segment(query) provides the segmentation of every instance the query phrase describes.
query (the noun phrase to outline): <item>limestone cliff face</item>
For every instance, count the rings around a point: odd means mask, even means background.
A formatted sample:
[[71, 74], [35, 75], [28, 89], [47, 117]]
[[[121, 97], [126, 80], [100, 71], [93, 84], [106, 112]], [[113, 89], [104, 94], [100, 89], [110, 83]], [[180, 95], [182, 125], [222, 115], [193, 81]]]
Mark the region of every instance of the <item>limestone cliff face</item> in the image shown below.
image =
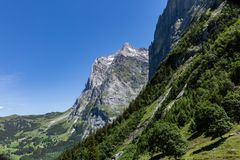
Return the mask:
[[92, 67], [92, 71], [88, 81], [84, 90], [72, 108], [72, 112], [70, 115], [70, 119], [77, 119], [76, 121], [81, 123], [82, 132], [84, 137], [92, 130], [102, 127], [107, 123], [111, 123], [113, 119], [120, 115], [130, 102], [132, 100], [136, 97], [146, 83], [148, 79], [148, 50], [143, 48], [138, 49], [134, 48], [129, 44], [125, 43], [122, 48], [112, 55], [105, 57], [101, 57], [96, 59]]
[[219, 5], [221, 3], [217, 0], [169, 0], [167, 6], [164, 11], [162, 15], [160, 16], [157, 24], [155, 33], [154, 38], [154, 40], [149, 48], [149, 79], [151, 79], [156, 71], [159, 64], [166, 56], [171, 49], [181, 36], [188, 27], [193, 19], [194, 18], [200, 18], [201, 15], [210, 7]]

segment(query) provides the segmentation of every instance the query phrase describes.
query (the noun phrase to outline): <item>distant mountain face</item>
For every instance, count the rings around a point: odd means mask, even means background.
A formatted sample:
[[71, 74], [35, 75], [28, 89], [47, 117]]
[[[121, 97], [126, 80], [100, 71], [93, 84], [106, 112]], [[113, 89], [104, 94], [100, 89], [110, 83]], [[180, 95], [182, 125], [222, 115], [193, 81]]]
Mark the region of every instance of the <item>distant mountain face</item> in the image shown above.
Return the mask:
[[84, 137], [89, 134], [90, 131], [103, 127], [106, 123], [110, 123], [119, 115], [124, 111], [131, 101], [138, 95], [142, 88], [146, 83], [148, 79], [148, 50], [143, 48], [138, 49], [134, 48], [129, 44], [125, 43], [122, 48], [115, 53], [109, 56], [96, 59], [92, 67], [91, 74], [84, 90], [72, 108], [72, 111], [69, 117], [70, 119], [74, 119], [81, 124], [81, 128], [86, 128], [83, 135]]
[[76, 101], [72, 108], [63, 113], [50, 113], [45, 115], [33, 116], [13, 116], [0, 118], [0, 154], [10, 154], [12, 158], [19, 159], [55, 159], [63, 150], [84, 138], [92, 131], [94, 131], [98, 128], [103, 127], [106, 123], [110, 123], [126, 109], [130, 102], [132, 100], [136, 97], [148, 80], [148, 50], [143, 48], [137, 49], [133, 47], [129, 44], [125, 43], [122, 48], [115, 53], [109, 56], [96, 59], [92, 67], [92, 70], [88, 81], [84, 90], [81, 95]]
[[169, 0], [167, 6], [164, 11], [164, 12], [159, 18], [156, 28], [154, 38], [154, 40], [149, 48], [149, 79], [151, 79], [155, 73], [158, 67], [160, 62], [164, 59], [188, 27], [193, 19], [200, 18], [203, 13], [210, 7], [208, 6], [217, 6], [221, 3], [220, 2], [219, 0]]

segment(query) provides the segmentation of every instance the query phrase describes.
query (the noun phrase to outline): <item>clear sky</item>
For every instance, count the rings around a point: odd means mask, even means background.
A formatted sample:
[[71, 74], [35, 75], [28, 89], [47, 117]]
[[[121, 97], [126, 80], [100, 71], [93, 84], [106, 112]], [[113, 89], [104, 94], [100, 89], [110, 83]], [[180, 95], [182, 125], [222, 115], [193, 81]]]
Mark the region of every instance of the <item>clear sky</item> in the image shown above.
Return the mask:
[[90, 73], [91, 66], [95, 58], [113, 53], [121, 47], [124, 42], [129, 42], [136, 47], [148, 47], [153, 38], [154, 32], [158, 17], [162, 12], [166, 4], [166, 0], [1, 0], [0, 3], [0, 116], [4, 116], [12, 114], [28, 115], [29, 114], [41, 114], [54, 111], [64, 111], [72, 105], [83, 89]]

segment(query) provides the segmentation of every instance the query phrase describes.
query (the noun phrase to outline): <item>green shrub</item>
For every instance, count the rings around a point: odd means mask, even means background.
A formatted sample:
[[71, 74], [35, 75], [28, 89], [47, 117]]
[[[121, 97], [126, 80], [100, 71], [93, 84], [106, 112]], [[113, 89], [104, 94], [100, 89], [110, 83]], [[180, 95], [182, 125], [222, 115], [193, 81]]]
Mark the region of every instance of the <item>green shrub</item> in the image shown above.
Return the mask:
[[235, 62], [232, 66], [233, 70], [232, 68], [232, 75], [231, 76], [232, 80], [235, 84], [236, 85], [240, 85], [240, 61]]
[[208, 136], [216, 137], [220, 137], [231, 129], [231, 125], [230, 120], [223, 108], [222, 108], [216, 104], [213, 104], [209, 102], [202, 102], [195, 112], [195, 126], [196, 131], [204, 133]]
[[212, 123], [209, 128], [209, 134], [211, 134], [213, 138], [221, 137], [225, 134], [230, 131], [232, 125], [229, 120], [230, 119], [219, 119], [221, 120], [217, 120]]
[[224, 99], [223, 104], [223, 106], [228, 115], [232, 120], [233, 121], [239, 123], [240, 121], [240, 93], [238, 92], [229, 92]]
[[175, 125], [170, 123], [164, 122], [157, 122], [148, 132], [141, 137], [139, 146], [140, 150], [148, 147], [148, 151], [152, 153], [157, 153], [161, 152], [164, 156], [173, 156], [176, 158], [181, 156], [186, 153], [187, 147], [187, 141], [181, 136], [179, 128]]

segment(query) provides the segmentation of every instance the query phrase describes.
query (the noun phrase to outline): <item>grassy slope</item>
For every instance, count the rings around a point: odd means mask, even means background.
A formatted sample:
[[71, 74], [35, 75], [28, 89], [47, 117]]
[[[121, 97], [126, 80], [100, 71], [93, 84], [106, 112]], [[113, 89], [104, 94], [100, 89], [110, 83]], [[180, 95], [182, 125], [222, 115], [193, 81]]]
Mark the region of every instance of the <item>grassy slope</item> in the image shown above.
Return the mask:
[[[189, 147], [188, 151], [185, 155], [180, 158], [182, 160], [229, 160], [235, 160], [240, 159], [240, 134], [235, 133], [240, 131], [240, 125], [234, 125], [234, 126], [231, 131], [223, 136], [223, 139], [220, 138], [212, 139], [210, 137], [206, 137], [203, 135], [201, 135], [194, 139], [189, 141]], [[120, 159], [121, 160], [125, 160], [132, 159], [134, 155], [133, 145], [132, 144], [131, 148], [127, 147], [125, 152]], [[146, 153], [142, 155], [139, 159], [144, 160], [148, 160], [151, 158], [150, 154]], [[174, 158], [166, 157], [161, 159], [165, 160], [174, 160]], [[184, 135], [188, 138], [192, 135], [181, 133]], [[187, 126], [181, 130], [184, 132], [184, 130], [188, 129]], [[235, 136], [229, 136], [230, 134], [237, 134]]]
[[189, 142], [189, 151], [181, 158], [184, 159], [188, 160], [197, 159], [203, 159], [205, 160], [209, 159], [209, 160], [213, 159], [224, 160], [224, 159], [233, 160], [240, 159], [240, 134], [233, 136], [228, 137], [230, 133], [235, 133], [240, 130], [240, 125], [235, 125], [231, 131], [223, 136], [223, 140], [220, 138], [214, 139], [212, 140], [211, 138], [203, 136], [203, 135]]
[[[0, 118], [1, 134], [4, 135], [4, 140], [0, 142], [0, 154], [6, 154], [10, 155], [11, 159], [17, 160], [24, 156], [31, 155], [33, 154], [33, 151], [40, 150], [43, 148], [47, 149], [53, 145], [56, 145], [61, 142], [67, 141], [71, 134], [71, 129], [72, 122], [66, 120], [69, 111], [63, 113], [53, 113], [45, 115], [39, 116], [15, 116], [17, 115], [6, 117]], [[56, 153], [49, 153], [51, 154], [46, 153], [46, 158], [54, 156], [55, 157], [59, 155], [57, 151]], [[16, 128], [16, 125], [20, 126], [17, 131], [13, 129]], [[33, 123], [37, 127], [30, 128]], [[43, 157], [45, 153], [42, 153]], [[3, 133], [8, 133], [6, 134]], [[49, 158], [52, 159], [54, 158]]]

